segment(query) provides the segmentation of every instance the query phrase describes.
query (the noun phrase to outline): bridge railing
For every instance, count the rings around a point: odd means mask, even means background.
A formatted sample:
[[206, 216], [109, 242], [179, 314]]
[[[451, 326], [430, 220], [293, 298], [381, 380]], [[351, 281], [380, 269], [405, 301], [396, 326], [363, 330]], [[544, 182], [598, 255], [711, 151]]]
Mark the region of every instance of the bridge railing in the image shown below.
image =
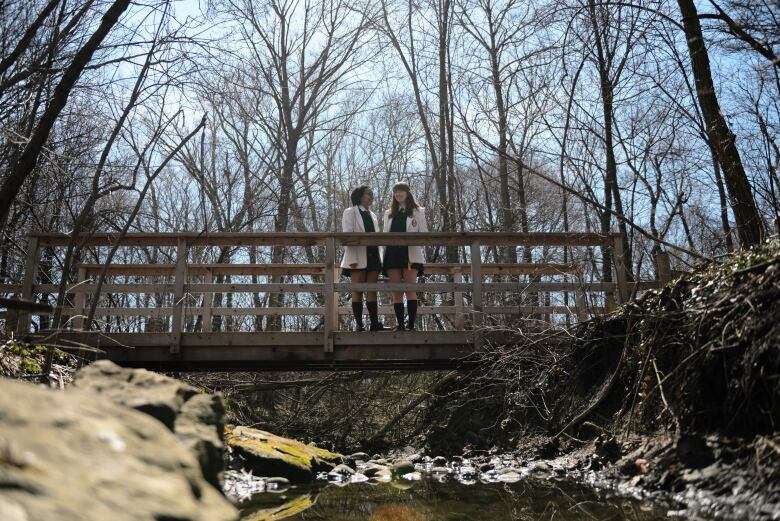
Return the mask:
[[[178, 350], [183, 332], [212, 332], [214, 317], [314, 317], [319, 320], [308, 328], [321, 331], [325, 350], [333, 349], [333, 334], [341, 329], [341, 317], [351, 314], [351, 307], [339, 304], [340, 296], [352, 290], [388, 292], [398, 290], [414, 290], [441, 297], [420, 308], [420, 315], [448, 316], [447, 328], [480, 330], [490, 315], [570, 315], [582, 320], [627, 300], [632, 292], [658, 286], [659, 280], [629, 284], [629, 274], [622, 262], [622, 240], [618, 234], [604, 235], [589, 233], [426, 233], [327, 233], [130, 233], [120, 239], [111, 234], [94, 234], [77, 238], [78, 247], [99, 249], [117, 246], [140, 250], [158, 249], [170, 252], [169, 263], [79, 264], [77, 280], [66, 287], [66, 307], [62, 311], [69, 329], [80, 330], [85, 327], [85, 317], [98, 289], [97, 279], [103, 279], [95, 315], [106, 327], [134, 317], [144, 321], [138, 332], [169, 332], [172, 353]], [[345, 245], [389, 245], [458, 246], [468, 250], [467, 263], [430, 263], [425, 266], [426, 274], [444, 281], [407, 283], [363, 283], [339, 282], [338, 255]], [[588, 249], [606, 247], [613, 250], [613, 281], [597, 281], [593, 272], [586, 276], [585, 254], [575, 262], [483, 263], [483, 248], [526, 247]], [[60, 286], [53, 281], [41, 282], [38, 275], [42, 249], [65, 248], [71, 239], [69, 235], [44, 233], [29, 236], [25, 276], [21, 285], [0, 286], [0, 293], [12, 293], [25, 300], [55, 298]], [[191, 255], [213, 247], [223, 248], [294, 247], [315, 248], [308, 256], [321, 258], [323, 262], [289, 263], [198, 263], [190, 261]], [[42, 312], [22, 312], [17, 317], [17, 331], [30, 332], [32, 316], [38, 315], [40, 327], [47, 315]], [[303, 295], [309, 296], [294, 306], [285, 305], [281, 297], [270, 305], [257, 295]], [[305, 277], [307, 282], [284, 282], [283, 277]], [[562, 293], [564, 302], [553, 302], [549, 295]], [[534, 300], [507, 298], [534, 294]], [[253, 297], [248, 305], [238, 301], [249, 294]], [[382, 306], [379, 313], [391, 314], [390, 306]], [[250, 277], [250, 282], [233, 282]]]

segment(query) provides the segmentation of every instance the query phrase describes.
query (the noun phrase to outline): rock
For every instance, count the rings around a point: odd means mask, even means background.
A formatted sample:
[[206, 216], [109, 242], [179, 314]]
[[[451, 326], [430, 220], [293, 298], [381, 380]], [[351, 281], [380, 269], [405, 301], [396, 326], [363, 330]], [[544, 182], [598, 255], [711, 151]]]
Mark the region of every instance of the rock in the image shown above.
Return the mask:
[[438, 457], [433, 458], [432, 463], [436, 466], [445, 466], [447, 463], [447, 459], [441, 456], [436, 456]]
[[416, 453], [412, 454], [406, 458], [409, 461], [413, 463], [417, 463], [422, 461], [422, 457], [420, 454]]
[[385, 467], [378, 467], [369, 474], [368, 472], [364, 472], [364, 474], [371, 479], [378, 481], [390, 481], [392, 478], [392, 472], [389, 468]]
[[545, 462], [541, 461], [534, 463], [532, 470], [532, 472], [537, 475], [544, 475], [548, 474], [552, 472], [552, 467]]
[[482, 473], [486, 472], [494, 469], [494, 465], [490, 463], [481, 463], [478, 468]]
[[290, 485], [290, 481], [283, 477], [271, 477], [265, 480], [266, 490], [273, 492], [281, 492], [287, 489]]
[[700, 436], [688, 434], [682, 434], [676, 443], [676, 452], [681, 462], [690, 467], [696, 469], [705, 467], [713, 463], [715, 458], [712, 450], [707, 444], [706, 440]]
[[399, 460], [394, 462], [392, 466], [392, 471], [393, 475], [398, 476], [402, 476], [416, 471], [414, 464], [407, 460]]
[[621, 446], [613, 436], [605, 434], [601, 434], [595, 441], [596, 453], [603, 460], [611, 462], [615, 462], [621, 455]]
[[390, 469], [386, 467], [378, 465], [371, 465], [363, 470], [363, 474], [369, 478], [373, 477], [378, 474], [386, 473], [387, 475], [391, 475], [392, 473]]
[[645, 474], [649, 472], [650, 466], [649, 461], [643, 458], [639, 458], [634, 461], [634, 465], [638, 474]]
[[221, 395], [202, 394], [194, 387], [172, 378], [146, 370], [123, 368], [109, 361], [100, 360], [82, 369], [74, 377], [73, 387], [98, 392], [115, 402], [145, 413], [160, 421], [178, 436], [185, 446], [191, 450], [200, 464], [204, 477], [215, 486], [219, 486], [219, 475], [224, 466], [222, 433], [225, 412]]
[[340, 479], [347, 478], [355, 474], [355, 472], [352, 468], [347, 465], [343, 464], [339, 464], [331, 470], [328, 474], [329, 477], [333, 479], [334, 478]]
[[80, 389], [58, 392], [0, 378], [0, 453], [8, 456], [0, 457], [0, 472], [3, 482], [0, 509], [3, 520], [45, 521], [55, 519], [59, 521], [146, 520], [176, 519], [180, 521], [233, 520], [238, 519], [238, 512], [221, 494], [204, 479], [198, 463], [193, 456], [166, 427], [146, 414], [118, 405], [106, 397]]
[[215, 395], [197, 394], [184, 403], [174, 425], [174, 432], [182, 442], [196, 457], [200, 465], [205, 478], [215, 486], [219, 486], [219, 474], [224, 468], [224, 449], [222, 436], [224, 411], [221, 396]]
[[107, 360], [101, 360], [82, 368], [74, 377], [73, 386], [101, 393], [116, 402], [146, 413], [160, 421], [173, 431], [176, 418], [185, 401], [198, 393], [197, 389], [180, 381], [147, 370], [123, 368]]
[[352, 468], [347, 465], [343, 464], [339, 464], [330, 472], [335, 473], [336, 473], [344, 475], [351, 475], [355, 474], [355, 472]]
[[518, 472], [513, 469], [503, 469], [497, 477], [499, 481], [507, 483], [514, 483], [520, 481], [523, 476]]
[[248, 427], [225, 427], [226, 441], [231, 450], [244, 460], [244, 466], [259, 476], [281, 476], [298, 483], [312, 481], [318, 472], [328, 472], [341, 462], [341, 455], [307, 444]]
[[347, 460], [351, 462], [365, 462], [369, 460], [370, 458], [368, 454], [364, 452], [357, 452], [346, 457]]
[[439, 466], [431, 468], [430, 473], [436, 475], [446, 475], [450, 473], [450, 469], [446, 467]]

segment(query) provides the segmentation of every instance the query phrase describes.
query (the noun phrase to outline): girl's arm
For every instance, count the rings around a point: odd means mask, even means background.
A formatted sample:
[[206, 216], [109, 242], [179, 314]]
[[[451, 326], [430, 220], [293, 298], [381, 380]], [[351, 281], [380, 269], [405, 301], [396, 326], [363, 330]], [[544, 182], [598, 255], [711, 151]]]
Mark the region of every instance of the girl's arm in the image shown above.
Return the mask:
[[351, 209], [349, 208], [344, 210], [342, 217], [342, 232], [355, 232], [354, 225], [354, 219], [350, 218]]
[[423, 207], [419, 207], [421, 208], [418, 208], [420, 216], [419, 229], [420, 232], [427, 232], [429, 231], [425, 215], [425, 210]]

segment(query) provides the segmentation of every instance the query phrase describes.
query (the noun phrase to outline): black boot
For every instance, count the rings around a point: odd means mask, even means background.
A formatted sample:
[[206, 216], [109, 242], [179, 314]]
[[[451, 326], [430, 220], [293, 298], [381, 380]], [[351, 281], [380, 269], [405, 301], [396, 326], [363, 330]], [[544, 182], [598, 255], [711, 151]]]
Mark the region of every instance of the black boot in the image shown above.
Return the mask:
[[396, 330], [401, 331], [405, 330], [404, 321], [404, 305], [401, 301], [401, 303], [393, 303], [394, 310], [397, 320], [397, 324]]
[[362, 300], [357, 302], [353, 301], [352, 304], [352, 308], [356, 323], [356, 331], [366, 331], [363, 322], [363, 304]]
[[367, 301], [366, 304], [369, 314], [371, 323], [370, 326], [370, 331], [382, 331], [386, 329], [383, 324], [379, 322], [378, 315], [378, 305], [376, 301]]
[[411, 331], [415, 331], [415, 324], [417, 313], [418, 305], [418, 301], [415, 299], [411, 300], [407, 300], [408, 315], [409, 319], [408, 320], [408, 325], [407, 329]]

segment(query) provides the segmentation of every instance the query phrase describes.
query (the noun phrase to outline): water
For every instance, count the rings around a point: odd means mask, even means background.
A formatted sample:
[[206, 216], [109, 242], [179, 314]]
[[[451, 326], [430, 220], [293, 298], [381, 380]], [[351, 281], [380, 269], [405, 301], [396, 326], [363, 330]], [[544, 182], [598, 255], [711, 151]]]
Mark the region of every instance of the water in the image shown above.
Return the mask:
[[499, 521], [519, 520], [526, 521], [546, 520], [651, 521], [667, 519], [671, 506], [656, 502], [618, 496], [611, 492], [578, 484], [569, 478], [551, 478], [547, 479], [527, 478], [515, 483], [476, 483], [469, 486], [450, 479], [442, 482], [431, 477], [412, 482], [362, 483], [341, 486], [331, 483], [321, 482], [306, 486], [295, 486], [281, 493], [260, 493], [242, 505], [242, 521], [276, 521], [284, 519], [290, 521], [316, 520], [339, 521]]

